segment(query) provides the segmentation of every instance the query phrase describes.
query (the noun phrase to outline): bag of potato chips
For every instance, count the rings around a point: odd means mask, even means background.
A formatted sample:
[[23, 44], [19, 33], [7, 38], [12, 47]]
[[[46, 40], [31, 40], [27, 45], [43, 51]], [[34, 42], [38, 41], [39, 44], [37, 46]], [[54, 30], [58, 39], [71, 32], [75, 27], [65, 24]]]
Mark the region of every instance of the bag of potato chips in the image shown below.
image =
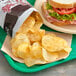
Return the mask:
[[[21, 60], [23, 59], [17, 58], [12, 54], [12, 51], [10, 51], [11, 49], [10, 43], [11, 39], [11, 37], [15, 37], [14, 36], [19, 29], [20, 27], [29, 16], [33, 13], [33, 15], [38, 14], [39, 18], [41, 18], [37, 10], [30, 5], [26, 0], [25, 1], [23, 0], [17, 0], [19, 1], [13, 0], [4, 0], [6, 1], [1, 0], [0, 3], [0, 27], [1, 25], [0, 29], [1, 33], [0, 37], [1, 45], [0, 49], [6, 53], [10, 56], [12, 56], [10, 57], [17, 61], [22, 63], [25, 61]], [[31, 20], [32, 22], [32, 19]], [[31, 25], [31, 22], [30, 23]], [[42, 22], [41, 23], [42, 25]]]
[[[0, 8], [1, 11], [0, 12], [1, 17], [0, 15], [1, 19], [0, 17], [0, 24], [1, 26], [7, 33], [8, 34], [11, 36], [14, 35], [23, 23], [33, 11], [38, 11], [30, 5], [27, 1], [24, 1], [24, 4], [23, 2], [19, 2], [12, 0], [13, 1], [9, 0], [11, 1], [5, 0], [7, 1], [1, 1], [0, 4], [1, 5], [3, 6], [0, 6], [1, 10]], [[21, 0], [21, 1], [22, 1], [23, 0]]]

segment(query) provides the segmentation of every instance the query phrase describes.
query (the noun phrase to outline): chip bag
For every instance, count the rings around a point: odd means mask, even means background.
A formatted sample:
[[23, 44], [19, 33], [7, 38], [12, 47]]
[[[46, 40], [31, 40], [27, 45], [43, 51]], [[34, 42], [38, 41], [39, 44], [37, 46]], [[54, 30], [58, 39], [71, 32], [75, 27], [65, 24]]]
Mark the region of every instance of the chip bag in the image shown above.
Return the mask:
[[[2, 50], [14, 59], [14, 60], [19, 62], [22, 63], [25, 61], [19, 58], [16, 58], [19, 56], [17, 55], [16, 54], [17, 51], [15, 50], [19, 49], [18, 45], [21, 43], [25, 44], [23, 43], [24, 42], [22, 41], [27, 42], [30, 44], [26, 36], [23, 36], [24, 34], [20, 34], [20, 32], [24, 33], [31, 29], [32, 28], [34, 24], [37, 25], [38, 21], [40, 25], [36, 27], [39, 29], [41, 26], [43, 22], [42, 23], [42, 19], [40, 15], [37, 10], [30, 5], [27, 1], [22, 0], [18, 1], [14, 0], [8, 0], [10, 1], [6, 0], [6, 1], [1, 0], [0, 3], [0, 16], [1, 14], [0, 19], [0, 24], [1, 28], [5, 29], [4, 30], [8, 35], [9, 36], [5, 36], [5, 39], [3, 43], [2, 42], [2, 41], [0, 42], [4, 45], [1, 47], [1, 51]], [[29, 20], [28, 18], [31, 14], [34, 15], [36, 15], [36, 19], [34, 18], [35, 16], [33, 17], [31, 16]], [[16, 35], [15, 39], [13, 39], [12, 40], [12, 42], [11, 39], [12, 38], [15, 36]], [[13, 49], [11, 52], [10, 50], [13, 48]], [[10, 44], [10, 40], [11, 41], [11, 46]], [[22, 27], [21, 29], [21, 25], [23, 25]], [[16, 39], [17, 37], [18, 39], [17, 41]], [[18, 54], [20, 54], [19, 51]], [[30, 29], [28, 29], [29, 27]], [[22, 39], [22, 35], [23, 37]], [[7, 43], [8, 41], [8, 45]], [[20, 46], [22, 46], [21, 44]], [[35, 22], [36, 21], [36, 24]], [[27, 39], [24, 39], [25, 38]]]

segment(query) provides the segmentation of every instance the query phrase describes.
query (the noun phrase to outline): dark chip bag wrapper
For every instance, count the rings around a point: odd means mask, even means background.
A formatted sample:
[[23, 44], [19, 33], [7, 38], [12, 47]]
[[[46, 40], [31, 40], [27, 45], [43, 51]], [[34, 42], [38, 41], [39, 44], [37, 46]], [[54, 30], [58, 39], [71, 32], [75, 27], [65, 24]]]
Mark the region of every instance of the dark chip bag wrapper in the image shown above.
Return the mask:
[[5, 0], [7, 1], [1, 1], [0, 4], [1, 5], [0, 8], [0, 16], [1, 14], [0, 19], [0, 27], [1, 25], [0, 29], [0, 33], [1, 31], [0, 36], [0, 45], [1, 43], [0, 48], [1, 50], [6, 53], [12, 58], [17, 61], [23, 63], [23, 60], [20, 59], [15, 57], [10, 50], [11, 50], [10, 42], [11, 38], [12, 37], [13, 37], [23, 23], [30, 15], [32, 13], [35, 11], [35, 12], [39, 12], [34, 8], [26, 1], [23, 3], [24, 2], [19, 2], [19, 3], [15, 1], [14, 0], [10, 2], [11, 1]]

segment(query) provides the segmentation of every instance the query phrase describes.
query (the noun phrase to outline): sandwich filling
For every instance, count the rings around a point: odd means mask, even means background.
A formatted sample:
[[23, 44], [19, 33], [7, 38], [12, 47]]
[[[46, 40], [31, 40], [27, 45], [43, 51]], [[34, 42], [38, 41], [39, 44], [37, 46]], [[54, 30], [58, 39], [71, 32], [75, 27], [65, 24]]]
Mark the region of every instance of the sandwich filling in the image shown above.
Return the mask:
[[76, 7], [72, 8], [56, 8], [52, 7], [47, 1], [46, 6], [46, 8], [49, 15], [50, 16], [53, 18], [58, 20], [59, 21], [65, 21], [63, 22], [68, 21], [72, 23], [70, 24], [76, 24]]

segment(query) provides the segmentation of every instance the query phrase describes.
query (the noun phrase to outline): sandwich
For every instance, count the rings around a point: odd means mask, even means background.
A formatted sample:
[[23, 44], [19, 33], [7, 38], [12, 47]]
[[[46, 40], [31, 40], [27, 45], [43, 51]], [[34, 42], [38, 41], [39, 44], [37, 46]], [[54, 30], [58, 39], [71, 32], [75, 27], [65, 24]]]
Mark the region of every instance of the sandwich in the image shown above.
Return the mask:
[[41, 9], [42, 9], [42, 13], [46, 20], [51, 23], [57, 25], [67, 25], [71, 24], [76, 25], [76, 0], [47, 0], [47, 1], [43, 3]]

